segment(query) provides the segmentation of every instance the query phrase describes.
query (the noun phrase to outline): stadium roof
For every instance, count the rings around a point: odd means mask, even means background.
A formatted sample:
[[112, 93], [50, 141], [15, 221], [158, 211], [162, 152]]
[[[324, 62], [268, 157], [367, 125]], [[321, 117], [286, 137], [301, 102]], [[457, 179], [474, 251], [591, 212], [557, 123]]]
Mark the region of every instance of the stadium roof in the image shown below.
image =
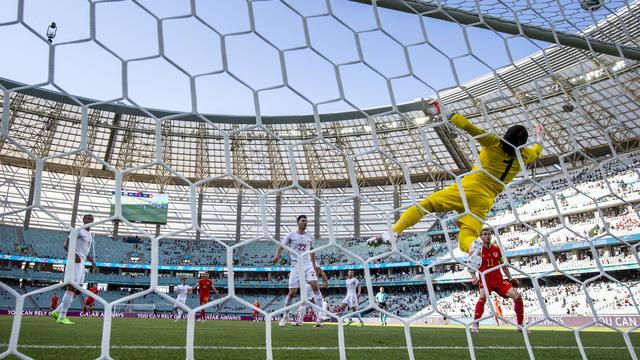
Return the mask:
[[[45, 169], [96, 177], [114, 177], [110, 165], [121, 170], [154, 163], [157, 159], [155, 149], [160, 146], [164, 170], [154, 166], [134, 169], [126, 179], [162, 183], [182, 182], [177, 173], [194, 181], [210, 177], [209, 186], [235, 186], [239, 179], [253, 187], [280, 188], [296, 180], [302, 187], [315, 188], [370, 184], [402, 183], [409, 174], [413, 182], [442, 180], [469, 170], [474, 162], [474, 153], [468, 138], [443, 122], [423, 100], [381, 108], [324, 114], [301, 116], [273, 116], [253, 117], [190, 114], [139, 108], [118, 103], [103, 103], [24, 85], [5, 79], [0, 82], [7, 89], [16, 89], [11, 95], [8, 132], [12, 141], [0, 140], [0, 162], [23, 167], [34, 166], [33, 157], [46, 158]], [[638, 62], [564, 46], [554, 45], [530, 57], [471, 82], [437, 93], [445, 109], [465, 114], [479, 127], [502, 134], [509, 125], [520, 123], [530, 127], [539, 121], [546, 127], [549, 142], [540, 166], [592, 156], [638, 148], [640, 121], [640, 74]], [[590, 36], [636, 48], [640, 37], [640, 7], [637, 2], [603, 20], [585, 32]], [[83, 124], [90, 155], [73, 152], [82, 146]], [[495, 3], [492, 12], [499, 15]], [[32, 152], [31, 159], [23, 150]]]

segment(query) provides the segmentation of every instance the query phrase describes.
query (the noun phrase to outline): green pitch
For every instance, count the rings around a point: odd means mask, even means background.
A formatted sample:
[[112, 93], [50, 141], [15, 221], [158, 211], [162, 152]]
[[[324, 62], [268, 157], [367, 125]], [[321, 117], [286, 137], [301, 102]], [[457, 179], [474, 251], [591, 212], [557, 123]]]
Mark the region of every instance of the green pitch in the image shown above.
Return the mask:
[[[122, 204], [122, 214], [125, 219], [132, 221], [136, 221], [154, 223], [167, 223], [167, 209], [160, 209], [150, 205], [145, 206], [136, 204]], [[112, 204], [111, 209], [111, 217], [114, 213], [114, 207]]]
[[[102, 319], [70, 318], [78, 324], [74, 326], [57, 325], [53, 319], [41, 317], [24, 317], [22, 325], [20, 343], [22, 352], [36, 359], [93, 359], [99, 357], [102, 327]], [[113, 319], [110, 355], [114, 358], [129, 359], [184, 359], [184, 349], [186, 333], [186, 320], [176, 323], [172, 320], [146, 319]], [[201, 359], [265, 359], [265, 324], [239, 321], [210, 321], [195, 324], [195, 357]], [[337, 326], [328, 324], [318, 330], [308, 323], [302, 328], [290, 326], [281, 329], [273, 322], [272, 331], [274, 359], [337, 359], [339, 355], [337, 348]], [[403, 328], [374, 326], [356, 327], [345, 327], [345, 339], [348, 359], [408, 359]], [[411, 330], [415, 359], [460, 359], [469, 358], [466, 335], [462, 327], [416, 327]], [[477, 359], [522, 359], [529, 358], [522, 335], [513, 329], [486, 326], [473, 338]], [[573, 332], [557, 329], [542, 328], [529, 335], [536, 359], [579, 359], [580, 355]], [[620, 334], [612, 331], [586, 331], [581, 336], [587, 357], [595, 359], [629, 359], [630, 355]], [[0, 342], [4, 351], [9, 339], [12, 317], [2, 316], [0, 320]], [[631, 338], [635, 347], [640, 343], [640, 337], [634, 333]]]

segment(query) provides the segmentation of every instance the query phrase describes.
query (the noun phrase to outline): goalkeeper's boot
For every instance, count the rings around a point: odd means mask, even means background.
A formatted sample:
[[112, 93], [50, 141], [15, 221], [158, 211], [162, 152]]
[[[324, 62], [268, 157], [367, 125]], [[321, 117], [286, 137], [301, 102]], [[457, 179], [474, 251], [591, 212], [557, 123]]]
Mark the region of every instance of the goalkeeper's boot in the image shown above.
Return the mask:
[[360, 321], [359, 325], [357, 325], [361, 327], [365, 325], [363, 321]]
[[471, 333], [477, 334], [479, 331], [479, 325], [478, 323], [474, 323], [474, 325], [473, 323], [470, 329]]
[[395, 233], [387, 231], [381, 234], [378, 234], [372, 237], [367, 240], [367, 244], [370, 246], [378, 246], [382, 244], [390, 244], [392, 239], [395, 239], [396, 237]]
[[483, 243], [481, 239], [475, 239], [471, 245], [470, 250], [468, 254], [467, 265], [471, 268], [475, 270], [479, 269], [482, 263], [482, 249]]
[[63, 317], [65, 318], [58, 318], [57, 322], [58, 324], [69, 325], [74, 325], [75, 323], [70, 321], [67, 317]]
[[58, 320], [59, 316], [59, 312], [55, 310], [53, 310], [52, 312], [51, 310], [50, 316], [57, 320]]
[[353, 322], [352, 318], [351, 320], [350, 318], [346, 324], [346, 326], [348, 326], [352, 324]]

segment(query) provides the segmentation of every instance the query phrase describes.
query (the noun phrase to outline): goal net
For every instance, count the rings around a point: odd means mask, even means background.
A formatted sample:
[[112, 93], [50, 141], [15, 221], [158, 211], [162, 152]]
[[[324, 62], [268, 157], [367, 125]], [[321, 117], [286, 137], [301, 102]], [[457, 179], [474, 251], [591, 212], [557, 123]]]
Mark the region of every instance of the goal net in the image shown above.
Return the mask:
[[132, 303], [130, 304], [118, 304], [114, 306], [113, 311], [123, 313], [152, 313], [156, 312], [156, 304], [142, 304]]
[[[300, 311], [300, 304], [312, 309], [305, 318], [314, 321], [319, 313], [338, 323], [335, 349], [342, 360], [348, 356], [344, 321], [356, 316], [352, 310], [339, 312], [347, 270], [355, 270], [363, 289], [356, 307], [367, 323], [376, 323], [380, 313], [402, 328], [403, 343], [399, 348], [411, 359], [428, 354], [430, 344], [416, 343], [411, 335], [418, 324], [456, 325], [465, 332], [460, 344], [473, 360], [479, 351], [471, 332], [497, 320], [522, 331], [520, 346], [532, 360], [538, 354], [529, 329], [551, 325], [574, 333], [576, 355], [589, 358], [589, 345], [581, 335], [595, 326], [617, 331], [623, 341], [621, 356], [637, 357], [632, 339], [640, 316], [637, 300], [640, 233], [640, 1], [623, 0], [523, 1], [448, 1], [392, 0], [183, 2], [121, 1], [41, 3], [18, 0], [0, 3], [0, 38], [5, 50], [0, 60], [2, 119], [0, 130], [0, 247], [2, 306], [13, 319], [3, 356], [29, 357], [22, 347], [27, 309], [46, 309], [54, 292], [62, 301], [67, 285], [88, 296], [82, 283], [118, 284], [137, 291], [108, 290], [93, 297], [104, 311], [99, 358], [111, 358], [115, 313], [168, 313], [178, 308], [186, 314], [185, 358], [194, 359], [196, 320], [201, 316], [231, 320], [264, 319], [264, 357], [274, 359], [274, 334], [283, 315]], [[502, 301], [470, 281], [470, 269], [484, 283], [490, 271], [476, 272], [459, 246], [464, 218], [490, 231], [504, 261], [495, 266], [516, 280], [525, 311], [524, 323], [515, 317], [512, 300]], [[289, 268], [291, 260], [311, 253], [281, 244], [282, 237], [297, 229], [296, 216], [307, 214], [315, 259], [329, 278], [322, 309], [304, 285], [303, 261]], [[522, 125], [530, 135], [506, 163], [504, 177], [482, 166], [489, 133], [500, 143], [512, 125]], [[480, 213], [463, 178], [480, 173], [500, 189]], [[423, 218], [398, 237], [374, 246], [365, 239], [392, 231], [393, 225], [415, 206]], [[192, 289], [205, 272], [222, 294], [192, 294], [179, 304], [173, 292], [183, 279]], [[444, 210], [422, 199], [456, 183], [460, 201]], [[63, 265], [77, 262], [75, 249], [96, 258], [97, 271]], [[290, 271], [299, 275], [300, 294], [290, 302], [284, 302]], [[375, 300], [379, 286], [397, 287], [385, 309]], [[475, 133], [448, 116], [458, 113], [483, 131]], [[488, 297], [484, 315], [475, 317], [478, 294]], [[543, 145], [540, 156], [529, 161], [522, 149]], [[82, 250], [88, 228], [93, 235], [93, 251]], [[286, 254], [283, 261], [272, 263], [276, 248]], [[544, 127], [544, 138], [534, 138], [537, 125]], [[512, 165], [522, 169], [507, 183]], [[83, 214], [93, 214], [96, 221], [83, 223]]]

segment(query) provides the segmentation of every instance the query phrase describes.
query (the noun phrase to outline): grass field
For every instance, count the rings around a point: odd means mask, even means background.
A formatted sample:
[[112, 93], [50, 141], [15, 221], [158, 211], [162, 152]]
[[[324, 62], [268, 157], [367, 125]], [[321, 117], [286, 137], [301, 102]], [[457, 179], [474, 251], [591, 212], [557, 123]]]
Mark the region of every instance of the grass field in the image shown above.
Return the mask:
[[[95, 359], [100, 353], [102, 320], [98, 318], [70, 318], [78, 323], [74, 326], [57, 325], [53, 319], [41, 317], [23, 317], [19, 350], [35, 359]], [[186, 320], [176, 323], [172, 320], [148, 319], [114, 319], [112, 325], [111, 356], [116, 359], [183, 359], [186, 333]], [[265, 359], [265, 324], [242, 321], [210, 321], [205, 323], [196, 323], [195, 338], [195, 358], [236, 359]], [[308, 324], [301, 328], [290, 326], [281, 329], [274, 322], [272, 327], [273, 353], [275, 359], [338, 359], [337, 325], [329, 324], [317, 329]], [[408, 359], [403, 328], [371, 326], [359, 327], [345, 327], [345, 341], [348, 359]], [[411, 330], [415, 359], [454, 359], [469, 358], [466, 335], [462, 328], [450, 327], [416, 327]], [[519, 359], [528, 358], [522, 334], [512, 329], [503, 328], [497, 329], [491, 326], [482, 328], [473, 338], [477, 359]], [[536, 359], [579, 359], [580, 355], [573, 332], [557, 329], [541, 328], [532, 332], [530, 339]], [[629, 359], [630, 355], [620, 334], [612, 331], [587, 331], [581, 334], [587, 357], [594, 359]], [[9, 340], [12, 317], [3, 315], [0, 319], [0, 342], [4, 351]], [[640, 336], [632, 334], [634, 346], [640, 345]]]
[[[161, 209], [150, 205], [146, 205], [143, 209], [143, 206], [139, 204], [121, 204], [122, 213], [123, 217], [128, 220], [133, 222], [137, 222], [160, 223], [162, 224], [167, 222], [167, 209]], [[113, 216], [114, 212], [114, 208], [112, 204], [110, 216]]]

